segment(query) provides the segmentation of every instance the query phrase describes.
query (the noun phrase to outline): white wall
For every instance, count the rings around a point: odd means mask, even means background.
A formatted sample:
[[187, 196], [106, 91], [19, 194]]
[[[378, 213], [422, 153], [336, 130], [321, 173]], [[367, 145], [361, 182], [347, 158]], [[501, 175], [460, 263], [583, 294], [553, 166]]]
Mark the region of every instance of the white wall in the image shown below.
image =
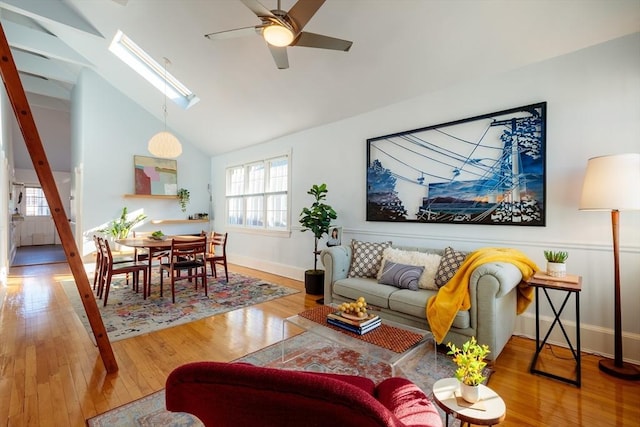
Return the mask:
[[[215, 228], [230, 230], [229, 255], [232, 262], [300, 279], [312, 263], [312, 235], [299, 232], [298, 214], [311, 202], [306, 192], [313, 184], [325, 182], [329, 186], [328, 201], [338, 212], [338, 224], [344, 226], [344, 241], [354, 238], [373, 241], [391, 240], [396, 244], [443, 248], [448, 245], [465, 251], [485, 246], [504, 246], [519, 248], [544, 267], [543, 248], [570, 250], [568, 269], [584, 278], [581, 296], [582, 350], [613, 354], [613, 270], [610, 216], [606, 213], [578, 211], [581, 184], [588, 158], [601, 155], [640, 151], [640, 34], [636, 33], [610, 42], [503, 74], [472, 81], [443, 90], [418, 96], [413, 99], [346, 120], [280, 138], [255, 147], [212, 158]], [[366, 139], [530, 104], [547, 101], [547, 227], [413, 224], [365, 222]], [[224, 167], [279, 154], [292, 149], [291, 219], [293, 232], [290, 237], [271, 237], [228, 228], [224, 223]], [[640, 212], [623, 212], [621, 216], [621, 263], [625, 359], [640, 361], [640, 285]], [[530, 336], [534, 334], [534, 305], [519, 319], [518, 332]], [[565, 316], [570, 331], [575, 312], [568, 306]], [[550, 311], [544, 307], [542, 314], [548, 322]]]
[[[120, 215], [122, 209], [125, 205], [130, 213], [143, 212], [149, 217], [140, 230], [162, 230], [165, 234], [194, 233], [209, 228], [208, 223], [195, 223], [183, 225], [153, 225], [148, 222], [154, 219], [187, 219], [188, 213], [209, 212], [209, 193], [210, 159], [178, 135], [183, 147], [183, 153], [177, 160], [178, 188], [184, 187], [190, 191], [191, 200], [186, 213], [181, 212], [177, 200], [124, 198], [124, 194], [134, 193], [133, 155], [151, 156], [147, 150], [147, 143], [151, 136], [163, 129], [164, 124], [111, 86], [93, 71], [83, 70], [72, 96], [72, 108], [71, 115], [73, 186], [74, 197], [82, 197], [82, 201], [76, 201], [81, 207], [72, 217], [77, 223], [76, 240], [83, 233], [82, 249], [85, 254], [95, 249], [91, 240], [92, 230], [103, 226]], [[168, 126], [172, 122], [169, 115]]]

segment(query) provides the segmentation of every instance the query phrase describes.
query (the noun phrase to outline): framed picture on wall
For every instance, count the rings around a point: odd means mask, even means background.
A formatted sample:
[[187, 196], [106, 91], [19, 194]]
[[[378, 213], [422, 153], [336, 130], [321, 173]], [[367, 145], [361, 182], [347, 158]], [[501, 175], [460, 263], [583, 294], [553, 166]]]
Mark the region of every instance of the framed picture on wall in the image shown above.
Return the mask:
[[329, 227], [329, 234], [327, 240], [327, 244], [326, 242], [327, 247], [338, 246], [342, 245], [342, 227], [333, 225]]
[[177, 161], [173, 159], [167, 159], [148, 157], [146, 156], [134, 155], [135, 194], [148, 195], [177, 195]]
[[367, 139], [367, 221], [536, 226], [545, 226], [546, 170], [546, 102], [539, 103], [413, 130]]

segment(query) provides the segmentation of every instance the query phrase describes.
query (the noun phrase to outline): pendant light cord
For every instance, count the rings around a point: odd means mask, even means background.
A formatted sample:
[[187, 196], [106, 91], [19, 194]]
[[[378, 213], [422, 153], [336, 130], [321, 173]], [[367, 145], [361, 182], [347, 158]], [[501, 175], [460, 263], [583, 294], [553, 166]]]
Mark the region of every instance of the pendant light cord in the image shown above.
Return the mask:
[[170, 64], [170, 60], [168, 58], [164, 57], [163, 56], [164, 64], [164, 102], [163, 106], [164, 122], [164, 130], [166, 133], [167, 129], [167, 94], [166, 96], [167, 88], [167, 65]]

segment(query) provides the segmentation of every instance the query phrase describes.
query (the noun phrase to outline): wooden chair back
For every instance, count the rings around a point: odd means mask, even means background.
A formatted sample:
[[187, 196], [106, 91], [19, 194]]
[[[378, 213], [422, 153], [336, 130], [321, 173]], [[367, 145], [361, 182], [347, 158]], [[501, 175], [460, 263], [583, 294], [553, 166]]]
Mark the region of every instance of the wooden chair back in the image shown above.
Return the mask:
[[[198, 285], [198, 278], [200, 278], [205, 289], [205, 295], [208, 295], [207, 280], [206, 258], [207, 250], [207, 237], [203, 236], [195, 239], [172, 239], [171, 248], [169, 258], [169, 263], [161, 264], [160, 285], [162, 291], [164, 271], [166, 271], [171, 279], [172, 293], [172, 300], [175, 304], [175, 281], [184, 279], [195, 280], [196, 290]], [[185, 270], [187, 274], [182, 274]]]

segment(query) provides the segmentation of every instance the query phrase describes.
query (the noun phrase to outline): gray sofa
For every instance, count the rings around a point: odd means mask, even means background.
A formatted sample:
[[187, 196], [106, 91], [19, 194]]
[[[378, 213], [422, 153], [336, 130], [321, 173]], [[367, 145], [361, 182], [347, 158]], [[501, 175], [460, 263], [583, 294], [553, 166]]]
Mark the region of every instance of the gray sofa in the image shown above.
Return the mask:
[[[497, 358], [512, 334], [515, 326], [517, 292], [516, 288], [523, 278], [520, 270], [511, 263], [495, 262], [481, 265], [475, 269], [471, 275], [469, 286], [471, 309], [458, 312], [451, 328], [443, 341], [444, 344], [452, 342], [459, 346], [468, 340], [471, 336], [475, 336], [479, 343], [488, 345], [491, 351], [489, 359]], [[420, 289], [415, 291], [377, 283], [376, 278], [348, 278], [352, 255], [352, 246], [335, 246], [321, 251], [321, 259], [325, 269], [324, 304], [337, 303], [354, 300], [363, 295], [369, 304], [380, 308], [378, 312], [383, 318], [423, 329], [430, 329], [426, 316], [426, 301], [438, 291]], [[399, 249], [441, 254], [441, 250], [407, 247], [399, 247]]]

